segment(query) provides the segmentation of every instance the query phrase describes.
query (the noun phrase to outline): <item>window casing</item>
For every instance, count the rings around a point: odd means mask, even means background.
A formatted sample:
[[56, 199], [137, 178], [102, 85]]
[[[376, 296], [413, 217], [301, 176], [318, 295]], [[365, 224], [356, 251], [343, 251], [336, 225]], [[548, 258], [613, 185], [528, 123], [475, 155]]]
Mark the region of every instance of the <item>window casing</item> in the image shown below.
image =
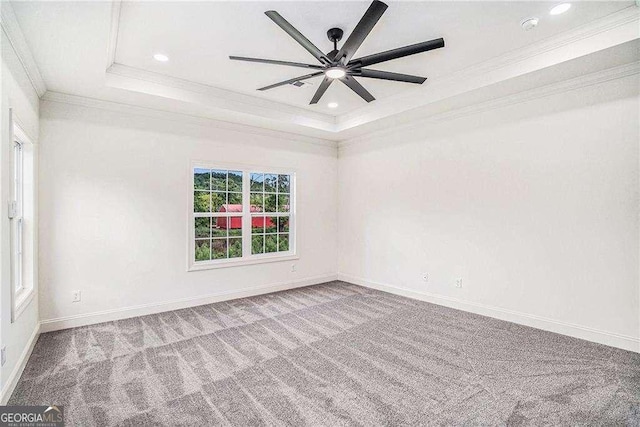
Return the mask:
[[192, 186], [190, 207], [189, 248], [188, 270], [195, 270], [284, 260], [297, 258], [295, 248], [295, 172], [257, 167], [194, 164], [191, 168]]

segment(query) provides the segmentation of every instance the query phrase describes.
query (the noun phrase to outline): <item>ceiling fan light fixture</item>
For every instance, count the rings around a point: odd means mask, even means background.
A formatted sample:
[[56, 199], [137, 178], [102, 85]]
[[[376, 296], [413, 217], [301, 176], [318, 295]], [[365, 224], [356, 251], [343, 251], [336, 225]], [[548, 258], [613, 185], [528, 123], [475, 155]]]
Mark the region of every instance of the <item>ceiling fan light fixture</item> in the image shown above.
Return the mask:
[[328, 68], [325, 72], [325, 75], [329, 78], [334, 79], [338, 79], [342, 78], [346, 76], [346, 71], [344, 68], [338, 67], [330, 67], [332, 68]]

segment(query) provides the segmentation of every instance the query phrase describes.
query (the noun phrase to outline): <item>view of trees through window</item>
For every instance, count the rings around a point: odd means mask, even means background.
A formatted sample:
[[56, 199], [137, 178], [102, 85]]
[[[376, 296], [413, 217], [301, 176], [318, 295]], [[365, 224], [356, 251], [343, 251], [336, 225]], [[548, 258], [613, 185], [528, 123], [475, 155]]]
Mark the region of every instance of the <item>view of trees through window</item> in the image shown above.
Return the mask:
[[250, 178], [250, 199], [252, 216], [251, 233], [252, 254], [280, 252], [285, 252], [289, 250], [289, 224], [290, 198], [290, 176], [281, 174], [251, 173]]
[[250, 204], [249, 209], [251, 233], [251, 255], [285, 252], [290, 251], [290, 230], [291, 176], [286, 174], [277, 174], [253, 172], [249, 173], [250, 188], [243, 188], [243, 179], [244, 175], [242, 171], [201, 168], [194, 168], [194, 193], [193, 202], [194, 222], [195, 262], [234, 258], [241, 258], [243, 254], [243, 215], [247, 214], [243, 206], [243, 191], [249, 193]]

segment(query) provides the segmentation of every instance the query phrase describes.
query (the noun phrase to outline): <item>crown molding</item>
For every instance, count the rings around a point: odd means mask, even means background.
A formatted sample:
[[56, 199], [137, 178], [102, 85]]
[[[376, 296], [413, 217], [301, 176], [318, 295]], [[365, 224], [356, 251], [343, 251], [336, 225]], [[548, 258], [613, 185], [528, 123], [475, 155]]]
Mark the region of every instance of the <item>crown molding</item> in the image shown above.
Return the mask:
[[634, 62], [592, 73], [508, 95], [490, 100], [423, 117], [419, 122], [413, 121], [376, 131], [338, 142], [338, 147], [343, 148], [351, 145], [368, 142], [375, 138], [386, 137], [404, 131], [410, 130], [417, 126], [424, 126], [425, 123], [434, 124], [440, 123], [490, 111], [559, 94], [640, 74], [640, 62]]
[[527, 90], [486, 101], [422, 117], [418, 123], [415, 120], [376, 131], [368, 132], [363, 135], [343, 140], [335, 141], [300, 135], [293, 133], [234, 123], [198, 116], [161, 110], [130, 104], [121, 103], [49, 91], [42, 97], [42, 101], [62, 103], [117, 112], [129, 115], [133, 114], [142, 116], [239, 132], [279, 138], [293, 141], [324, 146], [342, 148], [355, 144], [368, 142], [375, 138], [383, 137], [429, 123], [436, 124], [494, 110], [599, 84], [618, 79], [640, 74], [640, 62], [633, 62], [539, 87]]
[[222, 129], [230, 131], [276, 138], [284, 140], [333, 148], [337, 147], [337, 141], [307, 136], [278, 130], [272, 130], [264, 128], [230, 122], [200, 116], [155, 109], [131, 104], [109, 101], [51, 91], [47, 91], [40, 100], [44, 102], [60, 103], [121, 113], [127, 115], [135, 115], [165, 121], [172, 121], [182, 124], [202, 126], [217, 129]]
[[20, 27], [10, 2], [2, 0], [0, 10], [0, 26], [5, 34], [12, 48], [16, 54], [27, 76], [38, 96], [41, 97], [45, 94], [47, 88]]
[[347, 130], [431, 104], [473, 90], [526, 74], [633, 40], [640, 38], [640, 9], [632, 5], [617, 12], [517, 50], [487, 60], [441, 78], [432, 78], [416, 90], [405, 92], [384, 100], [378, 105], [368, 105], [337, 118], [336, 132]]

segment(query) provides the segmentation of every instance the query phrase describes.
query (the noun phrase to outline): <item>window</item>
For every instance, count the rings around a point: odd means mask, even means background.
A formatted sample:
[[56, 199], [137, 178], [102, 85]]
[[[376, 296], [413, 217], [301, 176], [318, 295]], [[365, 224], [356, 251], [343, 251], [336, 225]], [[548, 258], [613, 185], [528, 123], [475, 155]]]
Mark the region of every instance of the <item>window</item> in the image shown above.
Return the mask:
[[190, 228], [190, 246], [189, 265], [190, 269], [196, 269], [245, 264], [295, 258], [294, 229], [294, 185], [295, 175], [290, 172], [263, 170], [242, 167], [236, 168], [204, 167], [199, 165], [192, 168], [193, 184], [193, 195], [191, 209], [193, 217]]
[[10, 213], [11, 258], [12, 306], [12, 320], [16, 319], [30, 302], [34, 296], [35, 270], [35, 237], [34, 233], [35, 215], [35, 209], [34, 154], [35, 148], [21, 128], [14, 124], [13, 129], [11, 168], [11, 188]]
[[24, 222], [23, 217], [23, 172], [24, 168], [23, 159], [23, 144], [19, 141], [14, 139], [13, 152], [13, 174], [12, 178], [13, 182], [11, 209], [12, 209], [12, 231], [13, 237], [12, 241], [13, 267], [13, 280], [15, 293], [18, 294], [24, 289], [23, 280], [23, 238], [24, 240], [23, 226]]

